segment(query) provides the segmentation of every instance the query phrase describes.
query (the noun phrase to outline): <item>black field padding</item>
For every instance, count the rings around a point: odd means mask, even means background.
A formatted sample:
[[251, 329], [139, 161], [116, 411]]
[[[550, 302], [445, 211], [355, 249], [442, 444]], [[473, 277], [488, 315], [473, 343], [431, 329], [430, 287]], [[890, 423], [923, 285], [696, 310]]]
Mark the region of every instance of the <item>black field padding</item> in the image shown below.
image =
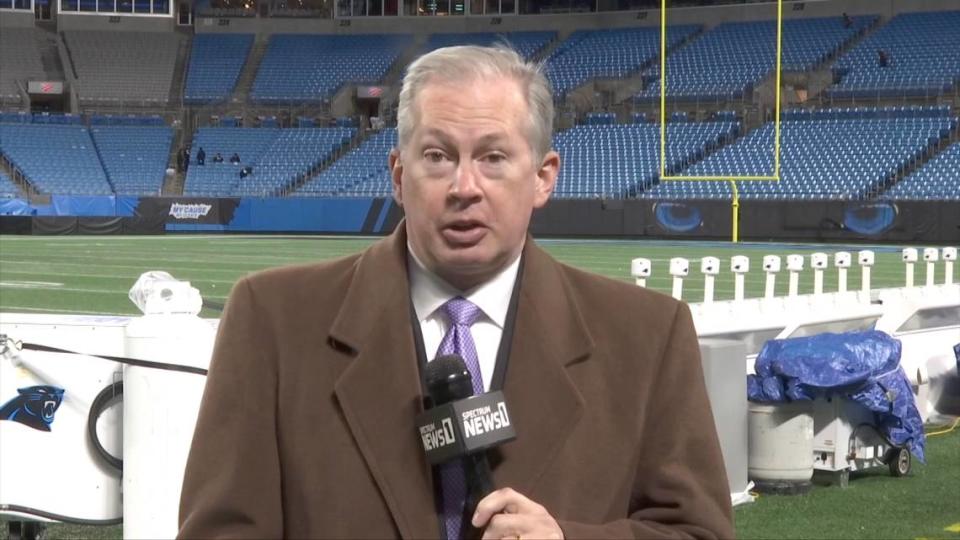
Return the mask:
[[123, 234], [123, 218], [117, 217], [79, 217], [78, 222], [77, 233], [82, 234], [94, 235], [97, 234]]
[[66, 216], [37, 216], [33, 218], [32, 234], [37, 235], [63, 235], [76, 234], [78, 231], [78, 218]]
[[166, 233], [165, 226], [166, 218], [161, 214], [149, 216], [136, 216], [123, 218], [122, 223], [122, 234], [131, 235], [161, 235]]
[[21, 235], [28, 235], [32, 233], [32, 216], [0, 216], [0, 234]]

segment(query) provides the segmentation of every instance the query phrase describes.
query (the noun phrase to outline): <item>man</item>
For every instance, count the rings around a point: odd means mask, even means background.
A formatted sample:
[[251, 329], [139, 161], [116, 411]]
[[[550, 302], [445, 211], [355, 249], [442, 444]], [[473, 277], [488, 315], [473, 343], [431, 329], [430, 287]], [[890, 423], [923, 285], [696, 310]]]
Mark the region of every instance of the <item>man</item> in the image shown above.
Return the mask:
[[879, 67], [884, 68], [888, 67], [890, 63], [890, 54], [886, 51], [882, 49], [878, 49], [878, 63]]
[[[696, 338], [687, 307], [666, 296], [560, 265], [526, 235], [532, 210], [546, 204], [557, 179], [561, 158], [550, 148], [554, 106], [544, 75], [509, 49], [454, 46], [432, 52], [412, 63], [404, 79], [398, 114], [398, 146], [389, 157], [395, 199], [407, 216], [395, 233], [360, 254], [325, 263], [273, 270], [242, 279], [234, 288], [222, 320], [185, 477], [181, 507], [181, 537], [510, 538], [733, 537], [728, 486], [702, 377]], [[448, 352], [452, 341], [467, 361], [477, 391], [502, 388], [518, 438], [489, 452], [495, 491], [481, 500], [475, 512], [465, 508], [456, 465], [430, 469], [413, 421], [423, 407], [423, 366], [437, 354]]]
[[852, 18], [845, 12], [843, 13], [842, 14], [842, 23], [844, 28], [846, 29], [850, 29], [853, 25], [854, 22]]
[[177, 172], [185, 171], [185, 164], [189, 158], [189, 156], [185, 148], [180, 147], [176, 154], [176, 167]]

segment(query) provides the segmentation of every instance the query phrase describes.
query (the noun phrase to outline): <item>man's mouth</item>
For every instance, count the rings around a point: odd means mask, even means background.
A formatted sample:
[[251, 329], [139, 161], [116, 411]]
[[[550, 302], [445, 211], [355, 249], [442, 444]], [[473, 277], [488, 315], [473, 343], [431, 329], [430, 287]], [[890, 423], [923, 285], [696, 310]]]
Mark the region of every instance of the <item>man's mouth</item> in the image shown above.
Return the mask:
[[487, 230], [481, 222], [473, 220], [463, 220], [453, 222], [447, 225], [442, 229], [442, 233], [447, 242], [456, 245], [470, 245], [475, 244], [483, 238]]

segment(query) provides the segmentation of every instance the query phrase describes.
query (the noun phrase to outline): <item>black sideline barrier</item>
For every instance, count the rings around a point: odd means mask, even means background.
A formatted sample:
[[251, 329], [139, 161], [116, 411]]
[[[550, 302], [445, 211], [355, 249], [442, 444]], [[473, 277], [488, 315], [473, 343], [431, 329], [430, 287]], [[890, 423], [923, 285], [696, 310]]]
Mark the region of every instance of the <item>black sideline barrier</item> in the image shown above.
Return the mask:
[[95, 217], [77, 218], [77, 232], [80, 234], [123, 234], [123, 218], [115, 217], [105, 217], [99, 218]]
[[71, 234], [94, 235], [116, 234], [133, 235], [159, 235], [165, 233], [165, 221], [139, 217], [82, 217], [60, 216], [0, 216], [0, 234], [37, 235], [66, 235]]
[[960, 241], [960, 201], [796, 201], [790, 202], [768, 201], [748, 202], [740, 205], [740, 223], [741, 239], [762, 241], [770, 240], [817, 241], [831, 242], [856, 241], [874, 242], [955, 244]]
[[32, 222], [33, 218], [29, 216], [0, 216], [0, 234], [25, 235], [31, 234], [33, 225]]
[[[739, 235], [744, 241], [780, 241], [960, 244], [960, 201], [747, 201], [740, 202]], [[534, 213], [530, 228], [533, 235], [541, 237], [651, 238], [730, 240], [732, 232], [732, 208], [729, 200], [677, 200], [673, 201], [580, 199], [576, 200], [554, 200]], [[226, 227], [238, 219], [238, 199], [209, 200], [144, 201], [132, 217], [0, 216], [0, 234], [163, 234], [173, 224], [190, 220]], [[346, 233], [390, 232], [402, 217], [402, 210], [393, 203], [384, 211], [378, 226], [372, 227], [388, 199], [380, 199], [359, 207], [360, 214], [339, 214], [355, 221], [357, 229], [343, 228]], [[252, 232], [268, 233], [285, 231], [270, 229], [269, 220], [263, 219], [268, 226]], [[303, 233], [328, 232], [318, 229], [296, 231]]]
[[[960, 201], [747, 201], [739, 202], [739, 239], [746, 241], [867, 242], [957, 244], [960, 240]], [[649, 200], [607, 200], [556, 200], [534, 213], [530, 231], [536, 236], [616, 237], [730, 240], [732, 236], [732, 207], [730, 201], [704, 200], [653, 201]]]
[[82, 218], [63, 216], [38, 216], [33, 219], [32, 233], [35, 235], [62, 235], [75, 234], [79, 232], [78, 220]]
[[662, 201], [640, 200], [552, 200], [543, 208], [536, 211], [533, 216], [530, 229], [534, 236], [619, 237], [645, 237], [707, 239], [721, 240], [730, 238], [732, 209], [728, 201]]
[[122, 218], [123, 228], [124, 234], [133, 235], [161, 235], [166, 233], [166, 222], [164, 216], [160, 215], [156, 216], [139, 216]]

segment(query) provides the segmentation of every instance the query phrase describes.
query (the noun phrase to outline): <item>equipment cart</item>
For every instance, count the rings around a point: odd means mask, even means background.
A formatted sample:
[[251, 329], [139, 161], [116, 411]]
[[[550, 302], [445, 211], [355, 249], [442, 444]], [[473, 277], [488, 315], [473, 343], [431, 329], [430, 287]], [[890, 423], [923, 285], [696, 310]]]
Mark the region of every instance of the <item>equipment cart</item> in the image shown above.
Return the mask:
[[844, 488], [848, 486], [849, 472], [887, 466], [894, 477], [906, 476], [911, 471], [912, 459], [909, 449], [891, 444], [879, 431], [874, 422], [874, 413], [859, 403], [840, 397], [825, 398], [821, 397], [814, 400], [814, 471], [827, 471], [833, 474], [833, 481]]

